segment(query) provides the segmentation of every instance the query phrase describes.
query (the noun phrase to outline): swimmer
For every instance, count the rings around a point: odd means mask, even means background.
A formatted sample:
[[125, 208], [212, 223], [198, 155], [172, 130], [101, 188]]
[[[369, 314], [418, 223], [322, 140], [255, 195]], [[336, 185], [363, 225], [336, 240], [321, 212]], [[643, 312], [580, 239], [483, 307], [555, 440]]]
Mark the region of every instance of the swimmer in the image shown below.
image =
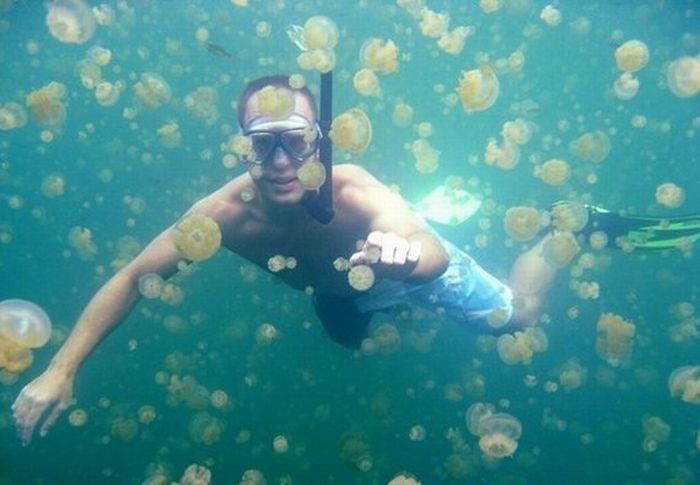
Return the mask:
[[[299, 181], [298, 170], [309, 163], [318, 163], [320, 138], [315, 99], [307, 88], [291, 89], [288, 76], [270, 76], [250, 82], [238, 102], [238, 119], [242, 134], [252, 141], [252, 156], [247, 159], [249, 170], [195, 203], [188, 213], [203, 214], [218, 224], [221, 234], [221, 245], [266, 270], [271, 255], [292, 255], [297, 263], [294, 269], [275, 273], [287, 285], [302, 291], [312, 286], [314, 307], [331, 340], [357, 350], [368, 335], [368, 324], [374, 312], [387, 310], [403, 300], [434, 310], [440, 309], [464, 326], [494, 333], [495, 329], [489, 322], [489, 315], [499, 309], [498, 333], [511, 332], [534, 324], [538, 320], [540, 306], [558, 271], [543, 258], [543, 246], [551, 236], [546, 236], [516, 260], [507, 286], [481, 268], [474, 260], [455, 246], [438, 236], [401, 197], [358, 165], [341, 164], [333, 168], [332, 175], [324, 182], [332, 186], [333, 219], [325, 225], [312, 217], [304, 201], [316, 194]], [[139, 255], [115, 274], [93, 297], [46, 370], [23, 388], [12, 407], [19, 437], [26, 446], [37, 428], [41, 436], [45, 436], [72, 402], [75, 377], [88, 355], [128, 315], [140, 299], [139, 283], [145, 275], [156, 274], [165, 280], [177, 272], [183, 256], [174, 242], [175, 224], [156, 236]], [[259, 93], [268, 86], [289, 91], [294, 103], [291, 112], [279, 113], [261, 108]], [[343, 256], [352, 266], [369, 265], [374, 275], [374, 281], [357, 289], [349, 284], [347, 272], [335, 269], [334, 261]], [[254, 191], [254, 198], [243, 196]]]

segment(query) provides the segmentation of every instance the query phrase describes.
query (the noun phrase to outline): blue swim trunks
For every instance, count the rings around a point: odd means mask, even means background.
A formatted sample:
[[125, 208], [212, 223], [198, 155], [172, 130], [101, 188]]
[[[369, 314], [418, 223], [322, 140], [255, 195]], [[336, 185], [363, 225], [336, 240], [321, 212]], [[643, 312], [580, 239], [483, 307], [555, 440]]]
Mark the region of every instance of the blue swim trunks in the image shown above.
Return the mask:
[[471, 257], [448, 241], [438, 236], [450, 258], [450, 263], [443, 275], [433, 281], [423, 284], [414, 284], [391, 280], [381, 280], [365, 293], [354, 300], [357, 310], [362, 313], [388, 310], [400, 304], [412, 304], [466, 323], [471, 328], [477, 331], [489, 333], [507, 331], [509, 321], [513, 314], [512, 290], [506, 285], [480, 267]]

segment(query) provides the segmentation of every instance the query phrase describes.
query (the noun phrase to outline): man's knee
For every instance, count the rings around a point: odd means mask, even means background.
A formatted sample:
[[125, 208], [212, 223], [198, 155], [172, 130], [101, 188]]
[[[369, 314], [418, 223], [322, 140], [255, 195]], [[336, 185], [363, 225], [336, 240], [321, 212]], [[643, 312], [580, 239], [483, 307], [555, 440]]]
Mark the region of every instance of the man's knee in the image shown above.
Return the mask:
[[335, 342], [348, 348], [353, 349], [357, 349], [361, 346], [362, 341], [367, 335], [372, 313], [360, 313], [357, 309], [352, 299], [339, 297], [327, 296], [314, 296], [312, 302], [317, 315], [329, 337]]

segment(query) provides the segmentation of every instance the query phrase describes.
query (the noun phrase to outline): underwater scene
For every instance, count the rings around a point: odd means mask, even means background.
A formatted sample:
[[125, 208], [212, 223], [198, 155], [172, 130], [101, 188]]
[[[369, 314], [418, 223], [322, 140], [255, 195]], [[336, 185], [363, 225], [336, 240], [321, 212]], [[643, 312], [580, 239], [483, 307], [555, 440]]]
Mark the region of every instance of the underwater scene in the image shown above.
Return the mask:
[[[114, 0], [0, 0], [0, 484], [393, 484], [694, 484], [700, 482], [700, 44], [700, 0]], [[508, 315], [494, 309], [484, 329], [460, 320], [439, 305], [402, 305], [374, 314], [366, 336], [355, 350], [331, 340], [313, 309], [312, 296], [325, 290], [302, 282], [297, 290], [283, 283], [304, 272], [304, 249], [266, 255], [263, 265], [226, 249], [215, 220], [189, 211], [195, 203], [237, 177], [262, 172], [253, 139], [239, 128], [238, 99], [249, 81], [276, 74], [287, 76], [290, 89], [307, 89], [320, 100], [322, 81], [332, 79], [332, 125], [304, 133], [307, 143], [332, 141], [333, 164], [357, 164], [399, 195], [444, 238], [499, 280], [507, 283], [514, 260], [534, 247], [556, 275], [533, 326], [503, 332]], [[148, 273], [138, 279], [138, 297], [115, 298], [120, 322], [87, 355], [59, 404], [34, 408], [25, 400], [68, 337], [91, 298], [170, 226], [179, 261], [169, 274]], [[351, 265], [350, 254], [334, 254], [334, 267], [359, 295], [378, 285], [371, 265]], [[289, 89], [264, 88], [257, 97], [260, 111], [284, 117], [295, 109]], [[327, 187], [329, 167], [315, 162], [297, 176], [310, 195]], [[277, 134], [271, 149], [292, 153], [291, 141]], [[261, 194], [246, 188], [239, 197], [252, 205]], [[61, 385], [51, 375], [43, 380], [44, 389]], [[22, 426], [33, 412], [36, 428]]]

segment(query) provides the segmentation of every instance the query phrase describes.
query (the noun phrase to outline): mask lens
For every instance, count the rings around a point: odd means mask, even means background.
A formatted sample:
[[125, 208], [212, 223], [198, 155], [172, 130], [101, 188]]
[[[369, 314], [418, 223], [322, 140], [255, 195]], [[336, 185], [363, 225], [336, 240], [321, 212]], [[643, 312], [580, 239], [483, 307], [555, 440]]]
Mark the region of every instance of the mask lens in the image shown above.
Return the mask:
[[301, 162], [315, 152], [316, 146], [316, 134], [307, 130], [302, 129], [300, 130], [292, 130], [281, 133], [281, 141], [282, 145], [289, 155]]
[[256, 155], [256, 159], [261, 162], [265, 161], [270, 155], [276, 147], [276, 136], [274, 133], [260, 132], [248, 134], [252, 141], [252, 148]]

